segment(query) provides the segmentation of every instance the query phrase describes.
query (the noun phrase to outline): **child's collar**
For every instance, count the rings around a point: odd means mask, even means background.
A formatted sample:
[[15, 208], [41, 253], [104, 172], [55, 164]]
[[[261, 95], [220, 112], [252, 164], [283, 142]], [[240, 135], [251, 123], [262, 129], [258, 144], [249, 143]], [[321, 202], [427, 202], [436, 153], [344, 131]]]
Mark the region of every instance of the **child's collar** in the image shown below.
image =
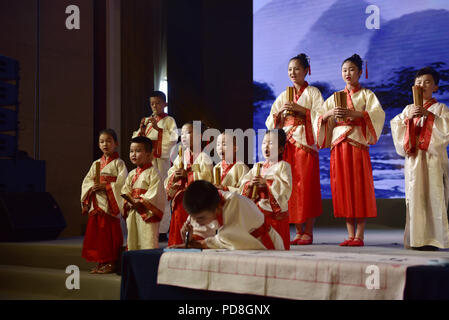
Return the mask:
[[350, 89], [349, 91], [348, 86], [345, 86], [345, 87], [344, 91], [350, 94], [351, 95], [357, 92], [361, 89], [361, 86], [359, 82], [356, 86], [352, 87], [351, 91]]
[[152, 166], [152, 165], [151, 161], [150, 163], [145, 164], [142, 166], [138, 166], [137, 168], [137, 172], [139, 172], [139, 173], [144, 171]]
[[163, 112], [159, 114], [156, 114], [154, 117], [161, 119], [169, 115], [164, 112]]
[[280, 160], [275, 161], [273, 162], [269, 160], [265, 160], [265, 162], [263, 164], [263, 168], [268, 168], [278, 163]]
[[226, 161], [226, 157], [222, 158], [222, 162], [221, 160], [222, 166], [227, 166], [235, 164], [237, 161], [236, 162], [236, 158], [234, 155], [233, 160], [233, 162], [228, 162]]
[[112, 161], [118, 158], [119, 158], [119, 156], [118, 152], [113, 152], [108, 158], [104, 153], [100, 160], [102, 164], [107, 165], [105, 164], [109, 164]]

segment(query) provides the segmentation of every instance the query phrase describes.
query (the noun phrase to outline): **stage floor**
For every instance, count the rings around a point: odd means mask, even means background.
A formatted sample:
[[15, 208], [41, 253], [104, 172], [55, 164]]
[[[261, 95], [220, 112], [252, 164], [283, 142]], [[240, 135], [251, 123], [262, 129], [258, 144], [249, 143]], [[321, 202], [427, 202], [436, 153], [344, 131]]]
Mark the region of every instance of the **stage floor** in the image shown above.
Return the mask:
[[[0, 299], [119, 299], [120, 276], [115, 274], [107, 275], [89, 275], [88, 270], [94, 265], [83, 260], [81, 256], [83, 237], [73, 237], [49, 241], [14, 243], [0, 243], [0, 279]], [[346, 238], [346, 230], [343, 225], [341, 228], [315, 228], [314, 235], [314, 244], [306, 246], [291, 246], [291, 251], [300, 252], [323, 252], [372, 254], [449, 259], [449, 249], [434, 251], [417, 251], [403, 248], [403, 229], [388, 229], [372, 228], [365, 230], [365, 247], [341, 247], [337, 245]], [[77, 290], [70, 292], [65, 289], [65, 281], [67, 277], [65, 270], [68, 265], [76, 265], [81, 269], [82, 290]], [[168, 245], [166, 241], [160, 243], [160, 248], [164, 248]], [[292, 239], [295, 231], [292, 225], [291, 232]], [[104, 285], [104, 290], [99, 289]]]
[[[378, 254], [387, 253], [422, 256], [449, 257], [449, 249], [440, 249], [436, 251], [425, 251], [406, 249], [403, 246], [403, 236], [404, 230], [400, 229], [373, 228], [365, 230], [365, 247], [340, 247], [339, 244], [348, 236], [345, 228], [339, 228], [335, 227], [331, 228], [322, 228], [318, 227], [314, 229], [314, 242], [312, 245], [300, 246], [291, 246], [291, 250], [312, 251], [322, 251], [351, 252], [353, 253], [358, 252]], [[63, 246], [80, 248], [82, 247], [83, 237], [71, 237], [56, 240], [33, 242], [26, 242], [26, 244], [41, 245]], [[295, 230], [293, 224], [290, 229], [291, 238], [295, 237]], [[160, 248], [167, 248], [167, 241], [163, 241], [159, 243]]]
[[[340, 247], [339, 245], [347, 236], [346, 229], [340, 228], [315, 228], [314, 233], [314, 241], [313, 245], [301, 246], [291, 246], [289, 250], [312, 251], [327, 251], [331, 250], [335, 252], [341, 252], [381, 254], [395, 254], [415, 256], [438, 257], [442, 258], [446, 257], [449, 258], [449, 249], [440, 249], [437, 251], [425, 251], [405, 249], [403, 245], [403, 238], [404, 230], [400, 229], [369, 229], [365, 231], [365, 247]], [[295, 231], [291, 227], [291, 238], [295, 236]]]
[[[387, 229], [383, 228], [369, 229], [365, 230], [365, 247], [340, 247], [339, 245], [347, 236], [346, 228], [317, 228], [314, 229], [314, 242], [312, 245], [300, 246], [295, 245], [290, 247], [290, 250], [309, 251], [326, 251], [358, 253], [383, 254], [395, 254], [415, 256], [436, 257], [442, 258], [446, 257], [449, 258], [449, 249], [440, 249], [436, 251], [425, 251], [405, 249], [403, 245], [403, 238], [404, 230], [400, 229]], [[293, 224], [290, 229], [291, 240], [295, 235], [295, 229]], [[167, 242], [160, 242], [160, 248], [167, 247]]]

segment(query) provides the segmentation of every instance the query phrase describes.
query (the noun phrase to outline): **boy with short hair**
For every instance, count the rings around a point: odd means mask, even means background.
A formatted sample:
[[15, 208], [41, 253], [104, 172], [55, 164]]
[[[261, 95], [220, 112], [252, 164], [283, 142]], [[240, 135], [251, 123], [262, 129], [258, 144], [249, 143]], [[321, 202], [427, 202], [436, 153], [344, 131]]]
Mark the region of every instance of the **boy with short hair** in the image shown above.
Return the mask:
[[[154, 155], [152, 163], [159, 171], [164, 181], [167, 177], [167, 173], [170, 167], [170, 151], [177, 142], [178, 138], [177, 127], [175, 119], [164, 112], [164, 108], [168, 105], [166, 101], [166, 95], [160, 91], [153, 91], [149, 97], [150, 107], [152, 111], [152, 115], [141, 119], [139, 129], [134, 132], [131, 137], [144, 136], [152, 140], [154, 148]], [[170, 209], [168, 201], [167, 201], [164, 208], [164, 215], [160, 224], [160, 233], [167, 233], [170, 222]]]
[[126, 199], [124, 205], [124, 215], [126, 219], [128, 232], [127, 246], [129, 250], [137, 250], [158, 248], [159, 224], [162, 218], [166, 200], [166, 196], [161, 175], [152, 163], [153, 156], [152, 151], [152, 143], [150, 139], [138, 136], [132, 139], [130, 149], [130, 161], [138, 167], [130, 172], [121, 191], [124, 198]]
[[[202, 240], [197, 240], [191, 239], [188, 244], [189, 247], [218, 249], [241, 250], [245, 250], [284, 249], [282, 238], [278, 234], [265, 219], [263, 214], [252, 201], [234, 192], [230, 192], [218, 191], [214, 185], [209, 182], [203, 180], [199, 180], [194, 182], [186, 189], [183, 200], [183, 206], [193, 220], [194, 219], [199, 225], [206, 225], [216, 219], [220, 225], [216, 235]], [[187, 231], [192, 232], [192, 226], [188, 224], [183, 226], [183, 231]], [[179, 245], [176, 247], [182, 247], [185, 245]]]
[[438, 91], [439, 76], [438, 72], [427, 66], [416, 73], [414, 85], [423, 87], [423, 106], [418, 106], [411, 104], [405, 107], [402, 113], [390, 121], [393, 140], [398, 154], [405, 157], [405, 164], [404, 168], [405, 178], [406, 208], [406, 222], [404, 238], [404, 247], [409, 248], [419, 248], [429, 246], [441, 248], [449, 248], [449, 230], [447, 212], [449, 193], [448, 177], [449, 173], [448, 164], [448, 157], [446, 149], [449, 142], [449, 108], [432, 97], [432, 93]]

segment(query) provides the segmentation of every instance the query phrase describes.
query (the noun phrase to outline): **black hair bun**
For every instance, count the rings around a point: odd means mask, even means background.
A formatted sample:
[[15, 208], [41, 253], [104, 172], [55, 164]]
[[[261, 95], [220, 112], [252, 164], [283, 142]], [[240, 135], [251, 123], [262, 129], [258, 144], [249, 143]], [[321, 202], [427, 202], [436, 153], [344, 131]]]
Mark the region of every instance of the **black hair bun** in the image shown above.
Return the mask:
[[293, 60], [299, 60], [304, 69], [311, 67], [310, 66], [310, 59], [305, 53], [301, 53], [290, 59], [290, 61]]
[[343, 64], [348, 61], [352, 62], [353, 63], [360, 69], [358, 70], [362, 70], [363, 65], [363, 61], [359, 55], [357, 54], [353, 54], [352, 56], [344, 60]]
[[358, 54], [353, 54], [351, 57], [353, 61], [357, 62], [358, 63], [363, 64], [363, 60], [361, 58]]

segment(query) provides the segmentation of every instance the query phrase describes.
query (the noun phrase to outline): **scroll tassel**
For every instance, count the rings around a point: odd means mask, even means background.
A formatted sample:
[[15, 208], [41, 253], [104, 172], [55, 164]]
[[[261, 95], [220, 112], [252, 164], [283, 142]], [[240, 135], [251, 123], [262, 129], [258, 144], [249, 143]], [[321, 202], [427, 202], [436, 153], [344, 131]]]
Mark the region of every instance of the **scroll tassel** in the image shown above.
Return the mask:
[[365, 61], [365, 78], [368, 79], [368, 72], [367, 61]]

